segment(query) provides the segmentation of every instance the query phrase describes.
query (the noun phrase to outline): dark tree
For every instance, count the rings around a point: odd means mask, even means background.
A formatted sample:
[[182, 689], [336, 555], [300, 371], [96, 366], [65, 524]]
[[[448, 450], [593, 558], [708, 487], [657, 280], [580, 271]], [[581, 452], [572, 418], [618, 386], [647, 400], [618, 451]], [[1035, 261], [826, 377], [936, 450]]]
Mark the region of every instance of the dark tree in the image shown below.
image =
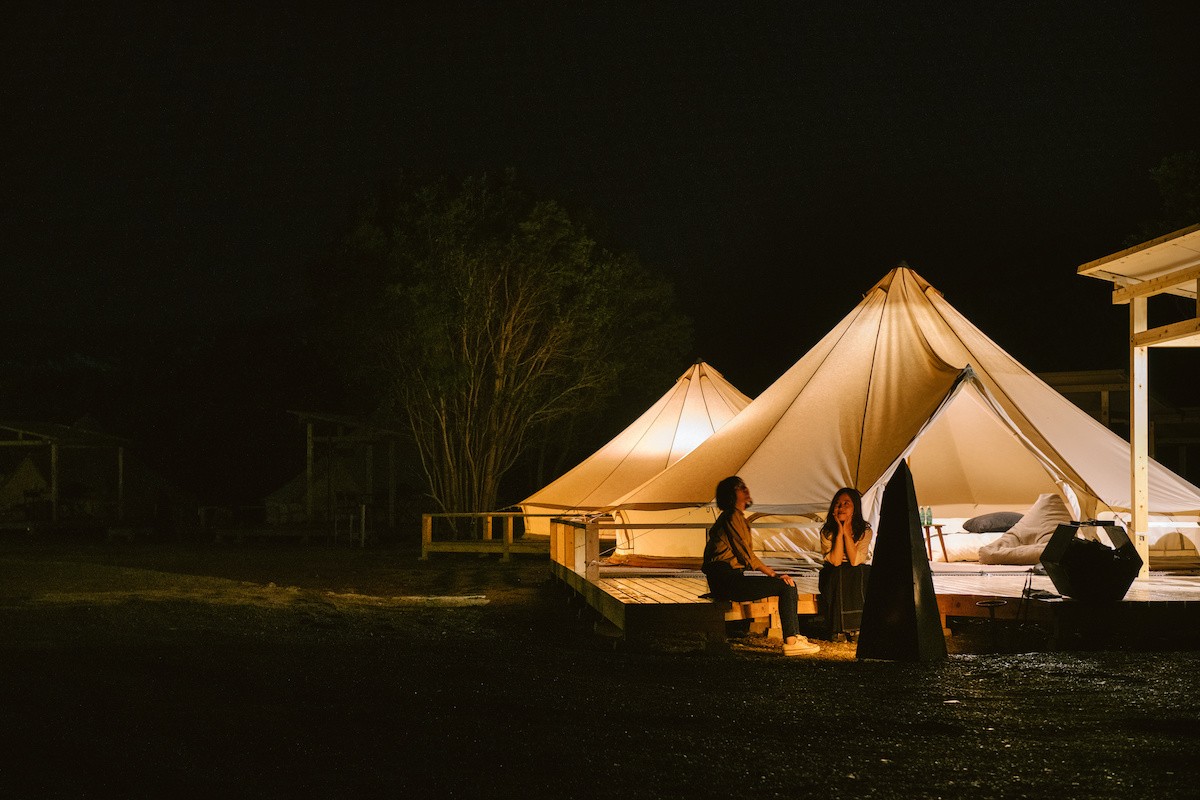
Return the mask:
[[1200, 223], [1200, 151], [1191, 150], [1167, 156], [1157, 167], [1150, 170], [1151, 178], [1157, 186], [1162, 204], [1160, 217], [1152, 222], [1144, 223], [1138, 232], [1126, 239], [1126, 246], [1133, 246], [1186, 227]]
[[687, 320], [675, 310], [672, 287], [630, 255], [601, 248], [559, 203], [535, 199], [506, 174], [417, 185], [401, 180], [378, 194], [333, 255], [316, 269], [315, 284], [339, 358], [368, 396], [393, 401], [410, 432], [428, 494], [440, 509], [451, 511], [494, 511], [502, 479], [524, 452], [571, 420], [599, 412], [622, 385], [641, 385], [678, 371], [690, 332]]

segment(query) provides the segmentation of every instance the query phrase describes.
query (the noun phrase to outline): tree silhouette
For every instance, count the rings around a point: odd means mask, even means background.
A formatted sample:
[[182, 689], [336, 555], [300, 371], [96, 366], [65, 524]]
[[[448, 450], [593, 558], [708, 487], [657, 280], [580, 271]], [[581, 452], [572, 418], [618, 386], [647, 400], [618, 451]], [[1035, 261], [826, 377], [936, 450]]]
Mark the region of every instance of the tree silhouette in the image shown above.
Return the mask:
[[1137, 232], [1126, 238], [1125, 246], [1130, 247], [1189, 226], [1200, 223], [1200, 151], [1190, 150], [1166, 156], [1150, 173], [1152, 179], [1157, 186], [1161, 201], [1161, 214], [1159, 218], [1142, 224]]
[[642, 266], [635, 256], [601, 248], [559, 203], [535, 199], [506, 174], [414, 185], [402, 179], [378, 194], [332, 256], [318, 267], [316, 285], [339, 360], [371, 396], [393, 401], [411, 434], [422, 478], [435, 505], [445, 511], [494, 511], [503, 477], [530, 447], [571, 420], [599, 411], [622, 383], [646, 381], [646, 374], [677, 367], [689, 334], [689, 322], [675, 310], [671, 285]]

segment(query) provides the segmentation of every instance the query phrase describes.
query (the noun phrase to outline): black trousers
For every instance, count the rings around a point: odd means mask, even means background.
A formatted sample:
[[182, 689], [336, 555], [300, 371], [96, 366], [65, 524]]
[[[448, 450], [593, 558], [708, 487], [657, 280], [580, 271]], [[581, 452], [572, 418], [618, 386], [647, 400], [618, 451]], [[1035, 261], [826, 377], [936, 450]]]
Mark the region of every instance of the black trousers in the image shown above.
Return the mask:
[[798, 592], [795, 586], [787, 584], [782, 578], [762, 575], [747, 575], [744, 571], [731, 568], [723, 562], [716, 562], [703, 567], [711, 593], [715, 598], [732, 601], [751, 601], [773, 596], [778, 598], [780, 624], [784, 640], [799, 633], [798, 608]]

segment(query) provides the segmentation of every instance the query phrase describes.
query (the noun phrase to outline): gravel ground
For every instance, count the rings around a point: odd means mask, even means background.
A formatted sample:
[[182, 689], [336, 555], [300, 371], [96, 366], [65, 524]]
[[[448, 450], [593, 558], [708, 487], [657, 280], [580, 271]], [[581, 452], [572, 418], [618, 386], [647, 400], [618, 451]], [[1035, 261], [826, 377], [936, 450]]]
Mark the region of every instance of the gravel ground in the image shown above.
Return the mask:
[[467, 556], [418, 561], [412, 548], [341, 549], [278, 543], [234, 545], [56, 542], [6, 534], [0, 541], [0, 735], [0, 798], [302, 797], [635, 798], [711, 797], [1054, 798], [1197, 797], [1200, 784], [1198, 652], [1104, 652], [1022, 654], [954, 654], [936, 665], [856, 661], [853, 644], [825, 644], [820, 656], [788, 660], [761, 638], [738, 638], [727, 655], [705, 654], [696, 636], [644, 638], [620, 646], [593, 633], [588, 611], [570, 603], [542, 559], [525, 559], [509, 564]]

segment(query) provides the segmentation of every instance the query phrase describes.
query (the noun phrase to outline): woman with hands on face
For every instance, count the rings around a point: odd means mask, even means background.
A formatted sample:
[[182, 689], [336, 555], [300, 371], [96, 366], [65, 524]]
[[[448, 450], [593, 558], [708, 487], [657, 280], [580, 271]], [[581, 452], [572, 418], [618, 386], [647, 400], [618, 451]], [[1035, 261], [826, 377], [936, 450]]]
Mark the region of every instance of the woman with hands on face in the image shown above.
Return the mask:
[[873, 532], [862, 514], [861, 495], [856, 489], [845, 487], [835, 493], [820, 535], [824, 561], [819, 577], [819, 606], [831, 639], [845, 636], [856, 637], [860, 625], [870, 567], [867, 563]]

